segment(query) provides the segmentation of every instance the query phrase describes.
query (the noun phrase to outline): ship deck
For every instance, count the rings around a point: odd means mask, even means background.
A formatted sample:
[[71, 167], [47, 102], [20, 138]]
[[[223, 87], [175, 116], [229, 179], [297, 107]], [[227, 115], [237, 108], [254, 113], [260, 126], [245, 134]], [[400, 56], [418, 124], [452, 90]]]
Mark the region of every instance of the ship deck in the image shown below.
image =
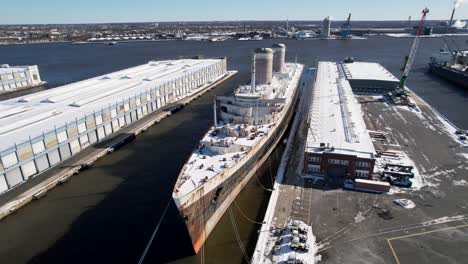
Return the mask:
[[[215, 153], [205, 148], [201, 149], [198, 149], [191, 155], [183, 172], [182, 178], [178, 188], [178, 194], [181, 195], [188, 193], [201, 185], [208, 180], [223, 172], [224, 170], [233, 166], [247, 155], [249, 149], [258, 143], [266, 133], [267, 133], [273, 128], [266, 125], [257, 127], [259, 134], [260, 135], [252, 139], [244, 137], [239, 138], [220, 135], [212, 135], [213, 128], [206, 134], [202, 141], [207, 142], [213, 141], [214, 142], [222, 141], [226, 140], [232, 144], [247, 148], [246, 151], [240, 151], [223, 154]], [[228, 127], [236, 127], [232, 125], [225, 125]]]
[[[214, 133], [213, 127], [208, 131], [200, 142], [204, 142], [225, 143], [236, 146], [239, 151], [232, 151], [227, 153], [213, 152], [202, 147], [194, 151], [187, 162], [181, 173], [174, 189], [175, 195], [181, 197], [193, 191], [211, 179], [237, 164], [248, 155], [250, 150], [272, 131], [275, 129], [276, 123], [268, 123], [257, 126], [250, 125], [245, 128], [248, 130], [253, 129], [257, 130], [255, 138], [250, 138], [250, 136], [242, 137], [235, 137], [229, 136], [219, 133]], [[285, 99], [282, 103], [287, 103], [293, 95], [296, 88], [291, 86], [301, 75], [296, 72], [299, 68], [302, 73], [302, 65], [287, 63], [285, 73], [275, 75], [274, 81], [271, 86], [261, 86], [257, 87], [257, 93], [252, 94], [261, 95], [261, 100], [278, 99]], [[284, 94], [280, 95], [273, 99], [270, 95], [274, 87], [285, 87]], [[234, 129], [245, 124], [228, 124], [219, 122], [217, 129], [222, 127]], [[237, 90], [236, 94], [248, 95], [248, 87], [242, 86]], [[284, 108], [282, 114], [284, 114]]]

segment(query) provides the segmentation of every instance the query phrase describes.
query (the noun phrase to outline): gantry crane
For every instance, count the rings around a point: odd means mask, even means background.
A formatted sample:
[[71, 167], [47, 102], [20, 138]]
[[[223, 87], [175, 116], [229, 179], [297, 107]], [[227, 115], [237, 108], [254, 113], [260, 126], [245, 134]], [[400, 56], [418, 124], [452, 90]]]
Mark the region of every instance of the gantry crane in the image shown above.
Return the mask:
[[349, 13], [349, 15], [346, 21], [342, 26], [342, 30], [341, 32], [342, 38], [349, 38], [351, 37], [350, 33], [351, 29], [351, 13]]
[[427, 14], [429, 13], [429, 9], [425, 8], [422, 12], [422, 17], [419, 23], [419, 26], [411, 48], [409, 56], [406, 56], [404, 66], [402, 70], [403, 70], [402, 76], [400, 80], [399, 86], [399, 90], [398, 92], [403, 95], [406, 95], [405, 86], [409, 73], [411, 69], [418, 50], [420, 42], [421, 36], [424, 32], [424, 27], [426, 19]]

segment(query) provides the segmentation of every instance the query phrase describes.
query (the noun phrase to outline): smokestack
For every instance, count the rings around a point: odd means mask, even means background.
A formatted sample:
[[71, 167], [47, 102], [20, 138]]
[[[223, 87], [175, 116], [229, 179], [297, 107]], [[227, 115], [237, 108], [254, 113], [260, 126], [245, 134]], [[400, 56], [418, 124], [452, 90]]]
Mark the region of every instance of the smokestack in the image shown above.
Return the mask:
[[268, 48], [260, 48], [255, 50], [255, 84], [260, 85], [265, 84], [270, 85], [272, 80], [273, 64], [273, 55], [274, 51], [272, 49]]

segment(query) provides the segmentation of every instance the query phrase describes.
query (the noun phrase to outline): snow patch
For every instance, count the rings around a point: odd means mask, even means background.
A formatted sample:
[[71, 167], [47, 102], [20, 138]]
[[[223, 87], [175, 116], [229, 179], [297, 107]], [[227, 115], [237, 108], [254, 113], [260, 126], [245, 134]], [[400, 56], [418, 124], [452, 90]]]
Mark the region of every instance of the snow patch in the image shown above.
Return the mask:
[[416, 206], [414, 202], [408, 199], [397, 199], [392, 201], [394, 202], [394, 203], [398, 205], [404, 207], [402, 208], [410, 209], [414, 208]]
[[463, 157], [468, 160], [468, 153], [460, 153], [459, 155]]
[[354, 217], [355, 223], [359, 223], [365, 220], [365, 217], [364, 217], [362, 212], [358, 212], [358, 214]]
[[465, 180], [460, 180], [456, 181], [458, 180], [453, 180], [453, 185], [456, 186], [468, 186], [468, 182]]
[[431, 220], [427, 221], [422, 223], [422, 225], [427, 226], [436, 224], [440, 224], [457, 221], [461, 221], [466, 219], [468, 217], [465, 215], [458, 215], [454, 216], [446, 216]]

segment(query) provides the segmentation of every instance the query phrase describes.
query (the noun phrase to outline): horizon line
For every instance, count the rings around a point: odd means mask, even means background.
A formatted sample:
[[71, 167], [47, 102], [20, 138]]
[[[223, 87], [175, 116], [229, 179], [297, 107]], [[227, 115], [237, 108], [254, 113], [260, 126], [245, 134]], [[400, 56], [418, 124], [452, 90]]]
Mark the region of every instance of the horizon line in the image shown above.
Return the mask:
[[[162, 23], [212, 23], [219, 22], [217, 23], [230, 22], [287, 22], [285, 21], [294, 22], [322, 22], [323, 19], [315, 20], [302, 20], [298, 19], [296, 20], [190, 20], [182, 21], [184, 20], [176, 21], [137, 21], [133, 22], [129, 21], [125, 22], [89, 22], [55, 23], [11, 23], [0, 24], [0, 26], [17, 26], [40, 25], [88, 25], [111, 24], [139, 24]], [[352, 22], [408, 22], [408, 20], [392, 20], [394, 19], [386, 20], [374, 20], [370, 19], [368, 20], [352, 20]], [[432, 22], [448, 21], [448, 19], [431, 19], [425, 21], [429, 22], [434, 21]], [[335, 20], [334, 21], [332, 17], [332, 22], [344, 22], [347, 20]], [[468, 20], [468, 18], [463, 19], [455, 19], [458, 20]], [[419, 20], [410, 20], [415, 23]]]

